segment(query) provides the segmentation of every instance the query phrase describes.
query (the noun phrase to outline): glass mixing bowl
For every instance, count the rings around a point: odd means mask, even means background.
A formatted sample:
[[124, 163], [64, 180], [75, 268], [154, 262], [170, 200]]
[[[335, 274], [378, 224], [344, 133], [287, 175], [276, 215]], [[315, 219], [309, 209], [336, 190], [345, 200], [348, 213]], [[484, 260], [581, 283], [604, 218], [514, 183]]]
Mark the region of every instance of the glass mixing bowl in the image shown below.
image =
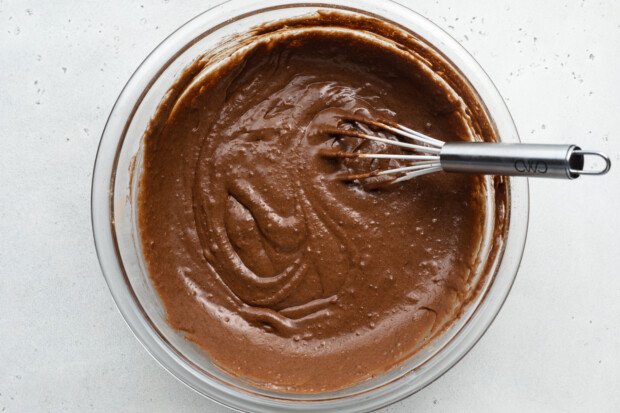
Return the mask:
[[[444, 31], [420, 15], [395, 2], [383, 0], [334, 1], [232, 0], [215, 7], [192, 19], [167, 38], [144, 60], [123, 89], [110, 115], [100, 142], [93, 175], [92, 192], [92, 220], [96, 248], [103, 272], [117, 306], [131, 329], [154, 358], [176, 377], [199, 393], [227, 406], [243, 411], [262, 412], [306, 411], [370, 411], [400, 400], [423, 388], [447, 371], [467, 353], [486, 331], [505, 301], [516, 275], [526, 239], [528, 216], [528, 184], [525, 178], [508, 179], [507, 231], [499, 252], [487, 266], [491, 272], [478, 296], [449, 328], [401, 366], [356, 386], [335, 392], [307, 395], [277, 393], [260, 389], [217, 368], [204, 352], [167, 324], [163, 306], [149, 279], [142, 254], [137, 224], [136, 197], [142, 159], [142, 137], [152, 115], [177, 76], [197, 57], [230, 36], [246, 32], [254, 26], [276, 20], [303, 15], [323, 9], [362, 14], [383, 19], [422, 38], [456, 67], [479, 95], [502, 142], [519, 142], [517, 131], [503, 100], [491, 81], [472, 56]], [[486, 232], [486, 244], [493, 243], [493, 234]]]

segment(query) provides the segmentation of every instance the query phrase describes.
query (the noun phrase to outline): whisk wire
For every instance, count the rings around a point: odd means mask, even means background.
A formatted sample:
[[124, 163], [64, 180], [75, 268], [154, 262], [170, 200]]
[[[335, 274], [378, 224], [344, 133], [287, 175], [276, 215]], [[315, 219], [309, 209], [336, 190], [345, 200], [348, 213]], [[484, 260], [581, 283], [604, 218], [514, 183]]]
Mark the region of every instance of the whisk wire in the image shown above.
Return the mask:
[[[383, 170], [378, 170], [362, 173], [341, 174], [336, 177], [340, 180], [347, 181], [363, 180], [372, 177], [390, 175], [397, 177], [389, 183], [401, 182], [415, 177], [442, 170], [439, 155], [444, 142], [427, 136], [398, 124], [391, 125], [385, 122], [354, 117], [344, 119], [353, 123], [361, 132], [356, 130], [334, 129], [325, 130], [328, 135], [338, 137], [350, 137], [383, 143], [412, 151], [414, 154], [367, 153], [353, 151], [349, 152], [331, 149], [324, 149], [320, 151], [321, 155], [328, 158], [357, 158], [380, 159], [391, 159], [409, 161], [409, 165]], [[407, 139], [416, 143], [403, 142], [397, 138]], [[397, 139], [386, 137], [390, 134]]]
[[371, 135], [368, 133], [361, 133], [356, 131], [332, 129], [327, 131], [329, 133], [333, 135], [340, 136], [345, 136], [352, 137], [380, 142], [413, 150], [420, 152], [436, 154], [440, 154], [440, 148], [435, 147], [431, 147], [408, 143], [383, 137]]

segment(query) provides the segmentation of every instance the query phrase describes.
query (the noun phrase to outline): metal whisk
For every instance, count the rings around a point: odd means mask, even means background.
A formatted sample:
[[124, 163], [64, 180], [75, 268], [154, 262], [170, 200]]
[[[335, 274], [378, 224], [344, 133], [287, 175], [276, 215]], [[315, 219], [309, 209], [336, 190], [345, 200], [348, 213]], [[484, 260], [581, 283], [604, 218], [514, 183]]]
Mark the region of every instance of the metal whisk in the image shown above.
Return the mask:
[[[356, 126], [358, 130], [332, 129], [325, 131], [334, 138], [350, 137], [379, 142], [403, 148], [407, 153], [394, 154], [378, 153], [350, 152], [332, 149], [324, 149], [319, 152], [322, 156], [330, 158], [352, 158], [393, 159], [407, 161], [407, 165], [395, 168], [339, 175], [339, 180], [352, 181], [387, 175], [394, 177], [390, 184], [401, 182], [424, 175], [441, 171], [492, 175], [519, 176], [574, 179], [582, 175], [605, 175], [612, 165], [609, 157], [603, 153], [596, 151], [583, 150], [576, 145], [554, 144], [514, 144], [479, 142], [444, 142], [421, 133], [399, 124], [386, 121], [378, 121], [355, 117], [349, 117], [344, 120]], [[586, 156], [599, 157], [603, 162], [603, 167], [595, 170], [583, 170]]]

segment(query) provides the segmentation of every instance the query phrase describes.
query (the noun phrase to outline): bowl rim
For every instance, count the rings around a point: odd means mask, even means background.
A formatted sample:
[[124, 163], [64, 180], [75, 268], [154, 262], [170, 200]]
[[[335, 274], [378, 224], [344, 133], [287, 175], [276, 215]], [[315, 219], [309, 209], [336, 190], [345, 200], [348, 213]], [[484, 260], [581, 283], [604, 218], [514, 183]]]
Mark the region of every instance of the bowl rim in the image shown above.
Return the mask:
[[[519, 142], [516, 126], [497, 88], [476, 60], [450, 35], [425, 17], [393, 0], [364, 0], [357, 2], [354, 7], [348, 6], [346, 0], [320, 1], [272, 0], [269, 5], [261, 5], [262, 1], [227, 0], [199, 14], [182, 25], [162, 41], [143, 61], [134, 72], [121, 91], [106, 122], [98, 147], [92, 175], [91, 194], [91, 221], [95, 246], [101, 269], [117, 307], [132, 332], [154, 359], [180, 381], [202, 395], [224, 406], [241, 411], [289, 411], [293, 409], [300, 411], [335, 409], [343, 411], [371, 411], [399, 401], [429, 385], [460, 361], [480, 339], [488, 329], [501, 309], [513, 285], [524, 251], [529, 220], [529, 187], [527, 179], [509, 179], [509, 216], [507, 236], [496, 274], [506, 265], [510, 276], [493, 303], [492, 314], [485, 317], [474, 333], [470, 331], [470, 337], [461, 337], [463, 343], [458, 352], [440, 367], [432, 377], [417, 387], [407, 386], [407, 382], [389, 392], [376, 395], [377, 391], [394, 383], [369, 390], [374, 396], [364, 393], [343, 400], [313, 401], [294, 405], [287, 401], [265, 399], [234, 390], [210, 376], [207, 381], [210, 388], [206, 391], [204, 386], [205, 378], [172, 350], [163, 338], [149, 330], [148, 318], [137, 301], [137, 297], [127, 300], [121, 296], [126, 290], [125, 277], [114, 229], [114, 184], [119, 151], [123, 144], [130, 121], [149, 88], [170, 63], [196, 41], [231, 21], [230, 12], [223, 9], [230, 5], [246, 10], [246, 14], [237, 14], [232, 19], [237, 20], [250, 13], [258, 13], [283, 7], [317, 7], [356, 11], [365, 11], [380, 4], [382, 9], [405, 12], [434, 33], [445, 48], [452, 47], [473, 68], [492, 94], [493, 102], [513, 133], [512, 140]], [[200, 20], [218, 14], [219, 24], [205, 28], [199, 38], [194, 37], [190, 43], [178, 43], [178, 39], [188, 35], [190, 25], [201, 25]], [[460, 335], [478, 312], [477, 307], [462, 328], [438, 353]], [[482, 100], [492, 116], [487, 100]], [[519, 194], [519, 200], [513, 199], [514, 192]], [[494, 279], [486, 293], [493, 287]], [[520, 228], [512, 229], [518, 223]], [[185, 367], [181, 372], [179, 366]]]

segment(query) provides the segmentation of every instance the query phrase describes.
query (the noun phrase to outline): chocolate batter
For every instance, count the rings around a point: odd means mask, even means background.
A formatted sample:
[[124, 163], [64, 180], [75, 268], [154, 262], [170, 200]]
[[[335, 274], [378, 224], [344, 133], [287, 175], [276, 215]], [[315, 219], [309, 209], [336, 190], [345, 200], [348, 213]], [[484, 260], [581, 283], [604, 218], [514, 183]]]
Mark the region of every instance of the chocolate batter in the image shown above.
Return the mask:
[[394, 120], [443, 140], [496, 139], [480, 104], [455, 70], [420, 40], [384, 23], [365, 18], [355, 19], [337, 14], [321, 15], [264, 26], [229, 42], [195, 62], [181, 75], [154, 117], [144, 139], [144, 163], [139, 194], [139, 217], [143, 249], [150, 275], [166, 307], [169, 323], [203, 348], [219, 367], [260, 387], [284, 392], [313, 393], [340, 389], [375, 376], [403, 362], [451, 324], [476, 293], [481, 282], [473, 274], [480, 247], [485, 214], [483, 178], [456, 174], [434, 174], [377, 190], [364, 184], [341, 182], [333, 177], [344, 172], [363, 172], [394, 165], [392, 161], [333, 160], [317, 155], [325, 148], [395, 153], [394, 147], [347, 138], [337, 139], [324, 131], [335, 127], [356, 128], [341, 117], [351, 115]]

